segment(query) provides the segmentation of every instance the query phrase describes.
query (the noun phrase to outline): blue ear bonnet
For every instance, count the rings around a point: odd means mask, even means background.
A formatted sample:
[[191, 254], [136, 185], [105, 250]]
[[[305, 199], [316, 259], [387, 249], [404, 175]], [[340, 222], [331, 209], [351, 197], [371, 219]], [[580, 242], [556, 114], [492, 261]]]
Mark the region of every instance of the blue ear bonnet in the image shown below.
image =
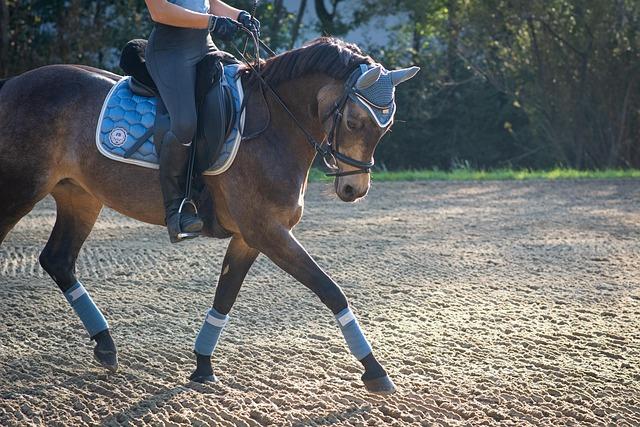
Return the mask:
[[[395, 87], [393, 82], [391, 73], [383, 67], [380, 77], [375, 83], [366, 89], [360, 90], [354, 87], [350, 94], [350, 98], [366, 110], [379, 127], [387, 127], [392, 121], [396, 112], [395, 95]], [[360, 64], [360, 76], [375, 66], [369, 67], [367, 64]]]

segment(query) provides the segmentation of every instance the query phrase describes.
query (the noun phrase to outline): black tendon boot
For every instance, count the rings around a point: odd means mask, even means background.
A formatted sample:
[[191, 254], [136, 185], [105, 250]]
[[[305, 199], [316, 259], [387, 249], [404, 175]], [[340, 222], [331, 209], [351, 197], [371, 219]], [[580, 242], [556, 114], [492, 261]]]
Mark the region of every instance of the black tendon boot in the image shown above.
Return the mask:
[[[185, 198], [188, 162], [190, 158], [190, 147], [181, 144], [173, 132], [168, 131], [163, 138], [159, 161], [160, 165], [160, 182], [163, 195], [166, 214], [165, 219], [171, 243], [175, 243], [183, 240], [197, 237], [203, 228], [203, 223], [194, 210], [194, 206], [189, 203], [183, 203]], [[182, 211], [179, 212], [182, 204]]]

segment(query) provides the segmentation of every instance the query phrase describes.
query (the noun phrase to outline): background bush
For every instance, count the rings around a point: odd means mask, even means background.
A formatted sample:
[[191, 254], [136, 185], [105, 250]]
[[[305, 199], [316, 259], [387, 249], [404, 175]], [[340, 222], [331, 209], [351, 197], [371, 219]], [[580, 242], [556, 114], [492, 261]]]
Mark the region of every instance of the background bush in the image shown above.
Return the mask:
[[[279, 50], [288, 49], [322, 33], [342, 36], [357, 28], [386, 28], [384, 42], [361, 43], [361, 47], [389, 68], [418, 64], [423, 71], [398, 92], [398, 122], [377, 153], [378, 165], [387, 169], [426, 168], [549, 168], [559, 166], [583, 169], [640, 168], [640, 2], [634, 0], [367, 0], [356, 2], [341, 0], [316, 0], [308, 5], [315, 9], [317, 22], [306, 26], [302, 17], [308, 2], [303, 0], [292, 7], [279, 0], [261, 3], [259, 12], [266, 41]], [[151, 24], [143, 0], [88, 1], [84, 0], [0, 0], [0, 76], [11, 76], [48, 63], [82, 63], [117, 71], [119, 50], [128, 39], [149, 35]], [[230, 1], [237, 6], [250, 9], [251, 1]]]

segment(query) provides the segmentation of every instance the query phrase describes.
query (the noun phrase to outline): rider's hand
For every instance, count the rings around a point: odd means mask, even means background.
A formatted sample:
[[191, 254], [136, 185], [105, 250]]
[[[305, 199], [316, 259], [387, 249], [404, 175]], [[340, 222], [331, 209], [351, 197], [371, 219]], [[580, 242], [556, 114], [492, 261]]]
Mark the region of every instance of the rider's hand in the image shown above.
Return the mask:
[[246, 28], [253, 32], [259, 37], [260, 35], [260, 22], [256, 18], [252, 18], [250, 14], [246, 11], [241, 11], [238, 16], [237, 20], [241, 24]]
[[231, 18], [220, 16], [211, 15], [209, 23], [209, 31], [214, 37], [224, 41], [228, 41], [232, 39], [235, 35], [238, 30], [239, 23]]

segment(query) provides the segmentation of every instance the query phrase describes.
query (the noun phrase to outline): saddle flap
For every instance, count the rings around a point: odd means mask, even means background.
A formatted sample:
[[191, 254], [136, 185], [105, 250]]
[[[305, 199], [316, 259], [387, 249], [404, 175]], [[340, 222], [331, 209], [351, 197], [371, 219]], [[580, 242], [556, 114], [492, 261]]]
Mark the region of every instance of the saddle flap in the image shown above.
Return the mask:
[[220, 80], [214, 84], [203, 98], [198, 111], [198, 128], [196, 145], [197, 149], [197, 170], [206, 170], [218, 156], [225, 140], [226, 140], [234, 127], [235, 109], [230, 90], [223, 78], [224, 74], [220, 72]]

